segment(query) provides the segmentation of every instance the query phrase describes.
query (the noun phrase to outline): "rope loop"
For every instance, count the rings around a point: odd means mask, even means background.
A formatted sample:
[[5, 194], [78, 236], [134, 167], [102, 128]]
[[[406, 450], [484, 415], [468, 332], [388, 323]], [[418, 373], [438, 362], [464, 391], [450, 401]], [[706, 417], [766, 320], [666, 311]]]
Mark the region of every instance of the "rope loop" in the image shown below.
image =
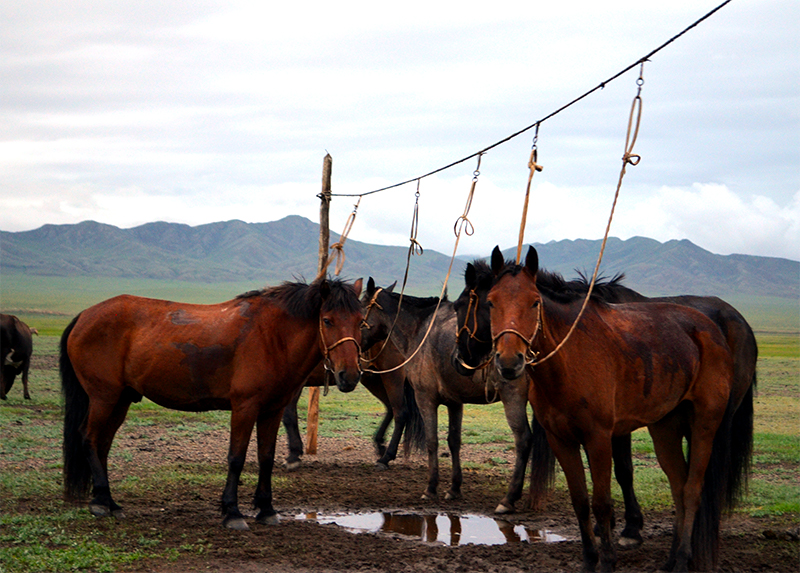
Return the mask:
[[476, 186], [480, 172], [480, 166], [482, 157], [485, 152], [480, 152], [478, 155], [477, 167], [473, 173], [473, 177], [470, 189], [463, 214], [458, 217], [454, 225], [454, 233], [457, 238], [457, 242], [461, 235], [462, 231], [468, 236], [472, 236], [474, 233], [474, 226], [468, 218], [468, 214], [471, 208], [472, 203]]

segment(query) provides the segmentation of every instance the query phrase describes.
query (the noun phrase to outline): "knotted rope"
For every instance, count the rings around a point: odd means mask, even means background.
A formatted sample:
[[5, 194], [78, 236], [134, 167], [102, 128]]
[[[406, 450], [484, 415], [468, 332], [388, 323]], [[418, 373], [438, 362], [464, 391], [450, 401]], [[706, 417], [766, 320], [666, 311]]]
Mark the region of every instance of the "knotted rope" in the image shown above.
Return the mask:
[[335, 258], [336, 262], [334, 274], [339, 277], [345, 261], [344, 245], [351, 230], [354, 223], [359, 205], [360, 205], [361, 197], [359, 196], [353, 210], [348, 217], [344, 226], [344, 228], [340, 236], [340, 240], [330, 246], [330, 251], [335, 251], [335, 255], [328, 257], [327, 268]]

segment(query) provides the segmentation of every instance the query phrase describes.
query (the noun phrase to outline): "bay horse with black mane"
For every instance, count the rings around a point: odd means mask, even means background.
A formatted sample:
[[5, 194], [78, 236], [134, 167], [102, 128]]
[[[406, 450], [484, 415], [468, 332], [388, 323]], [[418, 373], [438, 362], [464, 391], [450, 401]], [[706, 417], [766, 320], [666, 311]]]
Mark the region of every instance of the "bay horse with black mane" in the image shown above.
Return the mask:
[[[749, 447], [732, 441], [732, 425], [738, 408], [733, 394], [734, 368], [730, 350], [718, 326], [701, 312], [675, 304], [646, 302], [613, 304], [590, 300], [579, 326], [556, 354], [550, 355], [576, 319], [583, 300], [572, 293], [549, 293], [537, 288], [538, 254], [530, 247], [524, 265], [506, 265], [498, 247], [492, 252], [492, 268], [497, 278], [488, 295], [495, 367], [505, 379], [518, 379], [527, 368], [532, 380], [529, 399], [566, 477], [582, 536], [584, 568], [593, 571], [599, 561], [602, 570], [613, 570], [617, 557], [611, 537], [613, 507], [610, 492], [613, 437], [628, 434], [640, 427], [648, 427], [659, 462], [670, 483], [676, 512], [673, 545], [664, 569], [669, 571], [710, 570], [717, 564], [720, 512], [738, 498], [736, 490], [743, 482], [748, 468], [738, 450]], [[594, 485], [590, 504], [579, 447], [585, 449]], [[599, 527], [599, 543], [590, 523], [592, 511]], [[683, 439], [688, 439], [688, 458], [684, 456]], [[542, 354], [550, 359], [536, 362]]]
[[[416, 400], [424, 425], [429, 471], [427, 487], [422, 497], [429, 500], [438, 499], [439, 468], [438, 457], [438, 406], [445, 405], [448, 410], [448, 443], [452, 464], [451, 483], [445, 495], [446, 499], [460, 499], [463, 479], [460, 457], [463, 404], [486, 404], [499, 400], [503, 402], [507, 422], [514, 436], [516, 459], [513, 473], [506, 495], [494, 511], [501, 513], [513, 512], [514, 504], [521, 496], [525, 468], [533, 441], [531, 430], [527, 418], [527, 381], [507, 383], [493, 372], [488, 376], [461, 375], [453, 367], [450, 359], [456, 341], [455, 316], [451, 302], [443, 299], [440, 306], [438, 297], [417, 297], [405, 295], [400, 303], [400, 294], [376, 286], [371, 277], [362, 299], [365, 309], [364, 349], [387, 339], [401, 352], [399, 357], [383, 362], [385, 368], [400, 364], [422, 345], [418, 353], [403, 367], [407, 379], [413, 387]], [[427, 338], [425, 336], [432, 321], [435, 321]]]
[[93, 515], [122, 517], [122, 509], [111, 497], [107, 468], [108, 455], [116, 432], [123, 422], [130, 405], [145, 397], [164, 407], [184, 411], [231, 410], [231, 424], [227, 479], [222, 498], [223, 525], [233, 529], [249, 529], [238, 507], [238, 485], [253, 427], [257, 430], [259, 476], [254, 503], [259, 511], [255, 521], [266, 525], [279, 521], [273, 506], [271, 483], [277, 434], [284, 409], [312, 370], [323, 360], [341, 391], [352, 391], [362, 375], [359, 362], [362, 313], [360, 302], [361, 279], [352, 284], [321, 278], [309, 284], [297, 282], [247, 293], [224, 303], [208, 305], [188, 304], [123, 295], [100, 303], [81, 312], [66, 329], [61, 340], [60, 366], [64, 399], [64, 484], [66, 499], [79, 500], [92, 490], [89, 508]]
[[[606, 303], [661, 302], [678, 304], [698, 310], [715, 322], [725, 337], [733, 357], [734, 377], [732, 396], [736, 409], [732, 440], [743, 446], [734, 452], [743, 458], [735, 464], [749, 468], [752, 450], [753, 398], [757, 383], [756, 368], [758, 349], [754, 333], [744, 317], [732, 306], [718, 297], [685, 295], [649, 298], [623, 285], [624, 274], [618, 274], [609, 280], [598, 279], [591, 296]], [[454, 303], [459, 325], [457, 346], [453, 358], [455, 367], [466, 372], [491, 365], [493, 349], [488, 301], [486, 297], [495, 282], [495, 275], [487, 262], [479, 259], [467, 264], [464, 274], [465, 288]], [[619, 537], [620, 546], [629, 547], [641, 544], [642, 513], [634, 491], [630, 435], [613, 437], [614, 472], [623, 494], [625, 510], [625, 526]], [[577, 279], [566, 281], [559, 275], [539, 269], [536, 286], [541, 290], [552, 292], [569, 292], [582, 297], [588, 293], [589, 282], [583, 274]], [[551, 475], [538, 473], [531, 476], [531, 506], [537, 505]], [[546, 468], [551, 452], [546, 443], [532, 451], [532, 467]], [[746, 483], [732, 485], [731, 491], [738, 495], [746, 489]], [[747, 480], [746, 471], [733, 477]]]

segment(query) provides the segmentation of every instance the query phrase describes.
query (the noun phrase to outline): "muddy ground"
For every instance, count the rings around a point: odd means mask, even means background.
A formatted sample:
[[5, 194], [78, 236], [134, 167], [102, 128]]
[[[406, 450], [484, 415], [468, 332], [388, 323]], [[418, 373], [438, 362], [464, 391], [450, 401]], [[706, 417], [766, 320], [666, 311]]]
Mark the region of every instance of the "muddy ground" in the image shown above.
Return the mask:
[[[131, 491], [117, 500], [125, 506], [126, 520], [120, 524], [99, 520], [97, 532], [129, 530], [128, 537], [152, 536], [160, 539], [159, 550], [172, 546], [182, 550], [176, 563], [151, 562], [136, 564], [131, 569], [170, 573], [181, 571], [260, 572], [352, 571], [369, 572], [463, 572], [580, 571], [581, 555], [575, 518], [565, 494], [556, 492], [542, 512], [519, 511], [508, 519], [533, 531], [547, 530], [568, 539], [554, 544], [539, 541], [490, 545], [432, 543], [398, 533], [353, 533], [336, 525], [324, 525], [296, 517], [313, 513], [351, 513], [372, 512], [463, 515], [473, 514], [490, 516], [506, 487], [505, 475], [497, 469], [465, 471], [463, 499], [456, 501], [422, 501], [428, 471], [421, 455], [396, 461], [388, 471], [375, 470], [370, 444], [364, 440], [346, 437], [321, 439], [318, 456], [306, 456], [302, 469], [291, 472], [279, 467], [275, 473], [275, 506], [283, 517], [278, 526], [260, 526], [250, 517], [250, 532], [223, 530], [217, 509], [221, 490], [193, 479], [170, 490]], [[723, 523], [720, 571], [800, 571], [796, 522], [779, 518], [755, 518], [735, 514]], [[224, 463], [227, 434], [214, 431], [200, 440], [162, 441], [156, 428], [138, 428], [118, 435], [115, 473], [128, 476], [148, 474], [166, 462], [193, 465], [197, 462]], [[648, 513], [646, 517], [645, 541], [641, 548], [619, 552], [618, 571], [656, 571], [665, 559], [671, 542], [671, 513]], [[240, 499], [249, 502], [255, 485], [257, 467], [249, 461], [240, 491]], [[465, 444], [465, 459], [485, 463], [486, 452]], [[449, 478], [449, 463], [443, 459], [442, 492]], [[128, 461], [120, 461], [120, 450], [129, 452]], [[279, 443], [281, 458], [286, 452], [283, 438]]]

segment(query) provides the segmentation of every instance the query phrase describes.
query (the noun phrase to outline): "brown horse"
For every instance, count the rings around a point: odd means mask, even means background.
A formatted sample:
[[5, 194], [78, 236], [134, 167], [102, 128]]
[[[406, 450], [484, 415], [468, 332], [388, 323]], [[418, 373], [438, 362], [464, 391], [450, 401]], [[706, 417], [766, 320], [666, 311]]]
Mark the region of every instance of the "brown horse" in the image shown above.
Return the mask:
[[259, 475], [254, 504], [259, 510], [256, 521], [266, 524], [279, 520], [272, 504], [271, 480], [277, 434], [283, 410], [312, 370], [323, 360], [332, 372], [339, 390], [352, 391], [360, 379], [359, 359], [362, 313], [359, 298], [362, 280], [350, 285], [338, 280], [318, 279], [310, 284], [292, 283], [244, 294], [230, 301], [212, 305], [193, 305], [123, 295], [104, 301], [80, 313], [62, 335], [60, 365], [65, 406], [64, 441], [64, 486], [67, 499], [82, 499], [92, 485], [91, 512], [98, 516], [123, 515], [110, 493], [106, 462], [114, 435], [124, 420], [131, 403], [145, 397], [162, 406], [183, 411], [231, 410], [231, 426], [227, 481], [222, 497], [223, 524], [232, 529], [248, 529], [238, 506], [238, 485], [253, 427], [257, 428]]
[[[745, 446], [731, 441], [731, 427], [737, 405], [732, 393], [734, 373], [732, 356], [720, 330], [706, 315], [684, 306], [662, 303], [608, 304], [591, 299], [577, 329], [554, 356], [533, 366], [537, 359], [550, 354], [565, 337], [577, 315], [583, 300], [568, 293], [548, 293], [537, 288], [538, 255], [531, 246], [524, 265], [507, 265], [497, 247], [492, 254], [492, 268], [497, 278], [487, 298], [490, 305], [495, 368], [507, 379], [518, 379], [526, 369], [531, 376], [530, 401], [565, 474], [582, 535], [584, 567], [593, 571], [599, 560], [601, 570], [613, 570], [617, 556], [611, 537], [613, 509], [610, 491], [613, 437], [628, 434], [639, 427], [648, 426], [660, 465], [669, 479], [676, 510], [673, 546], [664, 569], [684, 571], [690, 566], [705, 570], [714, 568], [717, 553], [719, 517], [723, 507], [736, 497], [731, 490], [742, 482], [741, 474], [747, 470], [736, 450]], [[579, 447], [585, 449], [593, 482], [593, 492], [590, 504]], [[599, 527], [599, 543], [589, 521], [593, 511]], [[688, 438], [688, 459], [684, 456], [683, 439]]]
[[[736, 463], [743, 467], [749, 467], [752, 452], [753, 398], [756, 386], [757, 343], [752, 329], [743, 316], [734, 307], [717, 297], [687, 295], [653, 298], [649, 298], [623, 285], [624, 275], [619, 274], [609, 280], [598, 280], [592, 292], [592, 297], [607, 303], [650, 302], [664, 302], [678, 304], [698, 310], [715, 322], [725, 337], [733, 357], [734, 371], [734, 383], [731, 393], [736, 409], [732, 432], [732, 440], [742, 445], [735, 453], [743, 458]], [[457, 346], [453, 364], [460, 370], [473, 370], [491, 365], [493, 350], [489, 310], [487, 296], [495, 281], [495, 276], [489, 265], [481, 259], [467, 264], [464, 275], [465, 288], [454, 303], [459, 325]], [[640, 544], [643, 518], [633, 487], [633, 465], [631, 455], [631, 439], [628, 435], [615, 437], [613, 443], [614, 472], [623, 494], [625, 510], [625, 525], [619, 537], [620, 546], [628, 547]], [[582, 298], [588, 292], [589, 282], [584, 276], [566, 282], [560, 275], [541, 270], [537, 274], [537, 289], [556, 293], [569, 292]], [[550, 474], [531, 473], [531, 505], [535, 506], [544, 494]], [[548, 461], [552, 453], [546, 443], [532, 449], [532, 473], [538, 468], [549, 469]], [[746, 483], [732, 485], [731, 492], [737, 496], [744, 492]], [[738, 476], [746, 480], [747, 471]]]

